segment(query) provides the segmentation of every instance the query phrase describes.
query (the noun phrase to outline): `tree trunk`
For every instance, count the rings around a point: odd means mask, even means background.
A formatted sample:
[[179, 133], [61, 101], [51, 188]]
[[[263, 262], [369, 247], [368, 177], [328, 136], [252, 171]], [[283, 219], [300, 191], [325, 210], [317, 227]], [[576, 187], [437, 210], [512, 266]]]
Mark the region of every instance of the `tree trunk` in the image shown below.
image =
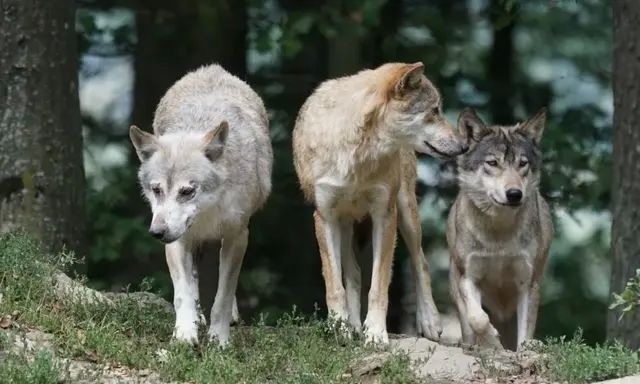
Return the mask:
[[487, 77], [491, 83], [489, 87], [490, 93], [490, 110], [492, 119], [494, 124], [513, 124], [514, 117], [513, 115], [514, 101], [513, 70], [516, 66], [514, 64], [514, 50], [513, 37], [515, 18], [511, 20], [505, 25], [499, 25], [500, 18], [508, 17], [506, 10], [502, 9], [502, 1], [494, 0], [491, 5], [492, 11], [491, 17], [493, 28], [493, 44], [488, 58]]
[[[640, 268], [640, 200], [640, 39], [640, 3], [636, 0], [617, 0], [613, 2], [614, 12], [614, 110], [613, 177], [612, 199], [613, 205], [612, 251], [613, 255], [611, 283], [611, 292], [620, 293], [624, 288], [625, 284], [635, 273], [635, 269]], [[620, 340], [633, 349], [640, 349], [640, 310], [626, 315], [622, 321], [618, 321], [618, 311], [611, 311], [608, 315], [608, 338]]]
[[2, 0], [0, 4], [0, 132], [0, 232], [19, 230], [33, 234], [51, 251], [58, 251], [64, 246], [84, 257], [85, 215], [85, 186], [82, 156], [82, 141], [78, 95], [78, 71], [73, 0]]

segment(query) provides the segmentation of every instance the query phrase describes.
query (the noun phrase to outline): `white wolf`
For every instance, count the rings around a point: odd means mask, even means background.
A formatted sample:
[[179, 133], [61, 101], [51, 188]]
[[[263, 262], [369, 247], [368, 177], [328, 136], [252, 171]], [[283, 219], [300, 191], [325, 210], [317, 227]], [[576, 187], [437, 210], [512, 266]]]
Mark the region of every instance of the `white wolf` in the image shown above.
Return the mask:
[[174, 305], [176, 313], [174, 335], [177, 339], [197, 343], [198, 307], [198, 275], [193, 257], [194, 250], [205, 240], [222, 240], [218, 286], [211, 314], [209, 337], [223, 345], [228, 344], [238, 276], [247, 245], [249, 219], [264, 203], [271, 190], [271, 175], [273, 158], [266, 112], [260, 97], [244, 82], [217, 65], [210, 65], [189, 73], [173, 85], [162, 98], [156, 110], [153, 124], [154, 136], [132, 125], [130, 132], [131, 140], [142, 163], [139, 172], [139, 180], [152, 209], [153, 217], [149, 230], [150, 234], [165, 243], [165, 251], [174, 289]]

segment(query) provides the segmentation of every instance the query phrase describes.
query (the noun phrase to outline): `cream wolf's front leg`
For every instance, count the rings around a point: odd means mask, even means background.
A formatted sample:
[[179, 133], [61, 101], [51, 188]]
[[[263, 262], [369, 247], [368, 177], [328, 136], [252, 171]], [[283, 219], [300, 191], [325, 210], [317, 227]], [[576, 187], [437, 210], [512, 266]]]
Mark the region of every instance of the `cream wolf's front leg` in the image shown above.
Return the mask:
[[188, 342], [193, 344], [198, 342], [198, 325], [199, 321], [198, 310], [198, 306], [199, 296], [197, 271], [194, 264], [193, 256], [189, 247], [181, 240], [165, 245], [165, 252], [174, 290], [174, 306], [176, 314], [176, 321], [173, 335], [176, 339]]
[[219, 276], [217, 292], [211, 312], [211, 324], [209, 330], [209, 337], [218, 341], [221, 346], [227, 346], [230, 336], [230, 324], [232, 320], [234, 302], [238, 279], [248, 242], [248, 229], [244, 228], [239, 233], [229, 236], [223, 237], [219, 263]]
[[388, 305], [388, 291], [391, 278], [391, 273], [396, 236], [396, 226], [397, 218], [396, 205], [395, 200], [391, 202], [391, 208], [377, 214], [372, 212], [371, 216], [373, 229], [372, 235], [373, 249], [373, 265], [372, 270], [371, 285], [368, 297], [368, 311], [364, 325], [366, 338], [368, 342], [380, 343], [386, 344], [389, 342], [386, 325], [386, 320]]
[[438, 341], [442, 332], [441, 320], [433, 298], [431, 286], [431, 280], [426, 259], [421, 245], [422, 237], [421, 226], [418, 214], [415, 192], [407, 190], [407, 186], [403, 183], [398, 195], [398, 226], [402, 237], [407, 246], [411, 259], [411, 263], [416, 291], [416, 322], [418, 335], [422, 335], [434, 341]]
[[346, 292], [342, 280], [342, 262], [341, 255], [343, 235], [338, 220], [334, 218], [324, 219], [317, 209], [314, 214], [316, 238], [317, 238], [322, 264], [322, 271], [325, 284], [327, 308], [330, 316], [342, 321], [348, 321], [348, 314]]

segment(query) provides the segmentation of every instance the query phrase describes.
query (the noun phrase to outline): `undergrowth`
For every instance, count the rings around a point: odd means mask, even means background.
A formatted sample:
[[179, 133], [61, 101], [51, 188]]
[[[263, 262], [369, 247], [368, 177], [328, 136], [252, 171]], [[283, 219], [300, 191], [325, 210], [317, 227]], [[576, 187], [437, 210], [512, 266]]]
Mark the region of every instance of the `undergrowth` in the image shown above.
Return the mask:
[[[53, 257], [47, 256], [34, 241], [23, 235], [0, 235], [0, 318], [12, 313], [12, 320], [18, 324], [36, 328], [54, 335], [55, 355], [141, 369], [148, 368], [158, 372], [163, 379], [201, 383], [328, 383], [351, 382], [355, 379], [348, 375], [350, 364], [374, 352], [362, 340], [341, 338], [328, 323], [315, 317], [307, 318], [293, 312], [280, 319], [276, 327], [267, 327], [259, 319], [254, 326], [236, 327], [233, 333], [231, 346], [224, 350], [205, 342], [195, 348], [184, 344], [170, 341], [174, 317], [161, 307], [152, 305], [142, 308], [132, 299], [126, 297], [115, 299], [113, 305], [62, 300], [53, 293], [51, 276], [74, 260], [72, 255], [62, 253]], [[49, 383], [51, 378], [60, 374], [50, 355], [42, 354], [31, 360], [19, 355], [3, 352], [5, 357], [0, 364], [0, 383]], [[409, 359], [401, 355], [394, 355], [378, 372], [382, 381], [411, 383], [420, 381], [411, 372]]]

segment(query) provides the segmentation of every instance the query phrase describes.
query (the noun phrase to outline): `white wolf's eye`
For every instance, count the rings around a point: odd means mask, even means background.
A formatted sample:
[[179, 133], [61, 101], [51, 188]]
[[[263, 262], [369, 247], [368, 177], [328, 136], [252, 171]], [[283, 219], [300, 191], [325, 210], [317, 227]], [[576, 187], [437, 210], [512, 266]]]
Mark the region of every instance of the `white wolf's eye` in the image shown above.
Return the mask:
[[162, 192], [162, 190], [160, 186], [156, 184], [155, 184], [151, 186], [151, 189], [154, 194], [155, 195], [157, 196], [161, 194]]
[[183, 187], [179, 189], [179, 194], [184, 197], [188, 197], [194, 194], [195, 190], [195, 188], [193, 187]]
[[528, 166], [528, 159], [524, 158], [521, 158], [520, 163], [519, 161], [519, 165], [521, 168], [526, 166], [527, 164]]

